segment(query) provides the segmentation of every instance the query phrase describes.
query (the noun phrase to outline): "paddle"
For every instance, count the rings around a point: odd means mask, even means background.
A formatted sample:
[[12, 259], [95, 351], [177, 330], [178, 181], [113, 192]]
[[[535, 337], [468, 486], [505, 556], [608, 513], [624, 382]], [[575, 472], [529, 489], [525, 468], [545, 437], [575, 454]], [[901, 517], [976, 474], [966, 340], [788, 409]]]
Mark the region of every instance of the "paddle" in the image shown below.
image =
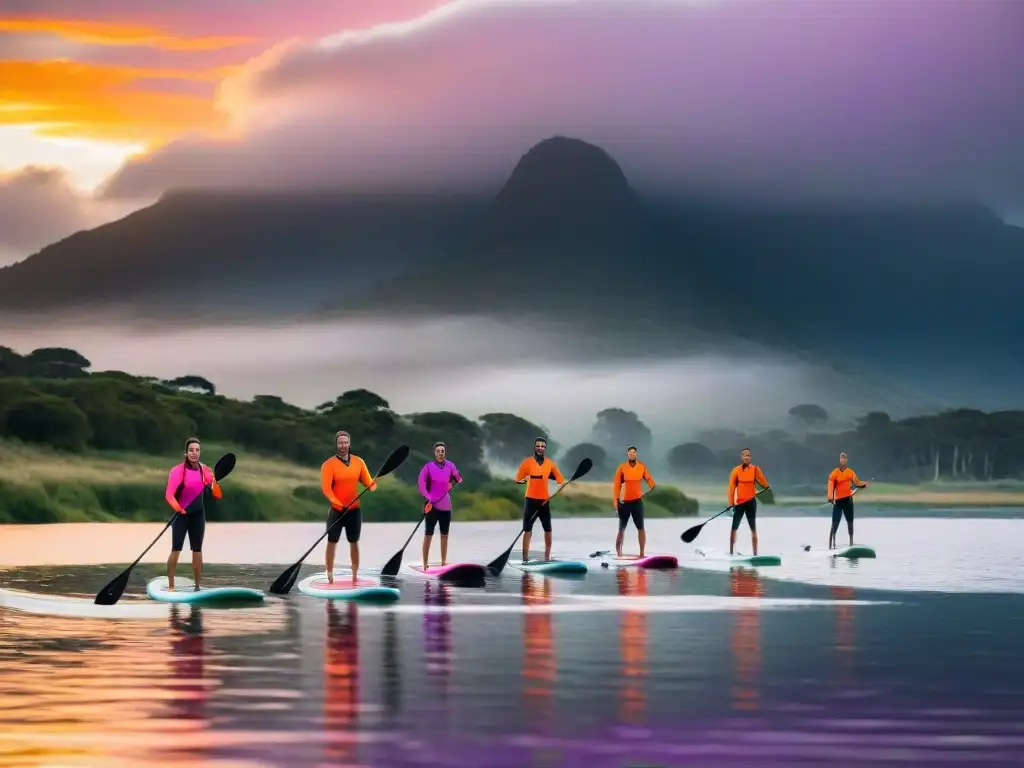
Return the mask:
[[[350, 507], [346, 506], [342, 510], [334, 524], [327, 529], [302, 556], [299, 560], [283, 572], [272, 584], [268, 589], [272, 594], [281, 595], [287, 594], [294, 585], [303, 562], [309, 555], [330, 532], [332, 528], [340, 523]], [[373, 479], [373, 483], [379, 478], [389, 474], [396, 470], [406, 459], [410, 450], [408, 446], [402, 445], [395, 449], [386, 459]], [[353, 503], [370, 489], [365, 487], [357, 496]]]
[[[133, 563], [97, 593], [93, 604], [102, 605], [112, 605], [118, 602], [128, 583], [130, 575], [133, 569], [164, 534], [173, 523], [179, 513], [175, 512], [158, 535]], [[226, 453], [216, 463], [214, 469], [214, 476], [218, 482], [227, 476], [234, 469], [236, 462], [236, 456], [232, 453]]]
[[[506, 565], [513, 549], [524, 531], [520, 530], [511, 545], [506, 550], [487, 566], [487, 568], [493, 576], [498, 576]], [[555, 491], [548, 500], [548, 503], [572, 482], [587, 474], [591, 470], [593, 463], [590, 458], [584, 458], [579, 464], [572, 476]], [[536, 519], [540, 512], [540, 508], [534, 515], [532, 519]]]
[[[381, 571], [381, 575], [392, 577], [396, 575], [400, 569], [405, 549], [406, 549], [415, 535], [423, 521], [433, 504], [442, 499], [438, 499], [434, 502], [427, 502], [424, 510], [412, 532], [401, 549], [385, 564]], [[445, 495], [449, 494], [454, 487], [453, 484]]]
[[[820, 505], [820, 507], [834, 506], [834, 502], [830, 501], [827, 501]], [[861, 490], [860, 486], [854, 488], [851, 494], [851, 497], [857, 494], [857, 492]], [[874, 481], [874, 478], [870, 478], [869, 481], [872, 482]]]
[[[692, 543], [699, 535], [703, 527], [708, 523], [720, 516], [734, 509], [735, 505], [731, 505], [704, 522], [687, 530], [680, 536], [684, 543]], [[773, 494], [770, 488], [764, 488], [755, 494], [755, 497], [762, 499], [765, 504], [770, 504], [773, 500]]]

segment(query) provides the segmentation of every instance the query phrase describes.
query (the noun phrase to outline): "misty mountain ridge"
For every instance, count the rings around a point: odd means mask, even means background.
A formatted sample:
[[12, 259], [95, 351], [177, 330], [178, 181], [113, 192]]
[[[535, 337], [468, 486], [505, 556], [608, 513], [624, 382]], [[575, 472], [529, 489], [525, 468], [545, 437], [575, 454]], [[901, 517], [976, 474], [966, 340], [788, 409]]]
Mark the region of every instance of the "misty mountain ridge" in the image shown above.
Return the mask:
[[737, 344], [742, 354], [785, 352], [870, 373], [880, 362], [896, 361], [928, 375], [928, 366], [987, 365], [1017, 346], [1015, 329], [1024, 325], [1016, 290], [1024, 277], [1024, 230], [1007, 226], [981, 206], [795, 205], [643, 196], [606, 151], [578, 139], [555, 137], [539, 142], [522, 157], [497, 195], [411, 195], [174, 193], [124, 219], [66, 239], [0, 272], [0, 304], [7, 312], [57, 314], [116, 309], [135, 321], [230, 320], [252, 324], [354, 317], [487, 316], [530, 327], [555, 327], [579, 340], [577, 354], [665, 357]]

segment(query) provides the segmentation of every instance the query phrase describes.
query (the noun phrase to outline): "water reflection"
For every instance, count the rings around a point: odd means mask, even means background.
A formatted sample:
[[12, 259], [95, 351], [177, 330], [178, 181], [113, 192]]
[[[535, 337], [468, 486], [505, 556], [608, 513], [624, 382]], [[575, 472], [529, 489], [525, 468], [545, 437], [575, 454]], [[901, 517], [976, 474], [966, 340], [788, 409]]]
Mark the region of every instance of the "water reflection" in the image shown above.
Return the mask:
[[[838, 656], [839, 682], [845, 685], [850, 683], [852, 678], [852, 667], [854, 651], [854, 610], [852, 606], [843, 602], [839, 602], [836, 608], [836, 635], [835, 646]], [[833, 587], [831, 590], [833, 598], [839, 601], [849, 601], [855, 599], [855, 593], [852, 588], [844, 587]]]
[[[171, 716], [180, 721], [192, 721], [195, 725], [188, 730], [199, 731], [208, 729], [207, 712], [208, 692], [205, 672], [207, 651], [203, 624], [202, 609], [196, 606], [182, 606], [173, 604], [169, 613], [170, 639], [170, 652], [168, 658], [168, 671], [165, 679], [171, 688], [173, 697], [170, 702]], [[206, 755], [198, 751], [190, 751], [190, 756], [200, 760]]]
[[[620, 718], [623, 722], [634, 724], [642, 722], [645, 716], [646, 706], [645, 684], [647, 675], [648, 631], [648, 614], [644, 611], [625, 609], [620, 613], [620, 652], [622, 664], [620, 698]], [[633, 569], [619, 569], [616, 574], [618, 591], [621, 596], [648, 596], [648, 575], [645, 569]]]
[[382, 662], [383, 704], [386, 714], [391, 717], [395, 717], [401, 712], [402, 698], [402, 691], [401, 682], [402, 674], [400, 652], [400, 639], [398, 627], [398, 615], [392, 612], [384, 614], [383, 625]]
[[346, 603], [342, 608], [329, 599], [326, 603], [327, 625], [324, 670], [324, 721], [325, 737], [323, 754], [325, 766], [332, 766], [358, 763], [358, 746], [356, 738], [358, 728], [359, 686], [358, 666], [359, 662], [358, 613], [355, 603]]
[[[423, 624], [427, 673], [434, 684], [436, 694], [445, 699], [449, 692], [453, 658], [452, 641], [451, 614], [446, 610], [429, 610], [424, 613]], [[447, 607], [451, 601], [450, 589], [446, 584], [427, 581], [424, 586], [424, 602], [429, 606], [438, 606]]]
[[[539, 612], [526, 611], [523, 618], [523, 628], [525, 653], [522, 673], [524, 680], [524, 703], [527, 710], [538, 725], [549, 725], [552, 719], [553, 701], [553, 691], [557, 673], [553, 627], [553, 613], [549, 611]], [[522, 599], [524, 605], [549, 605], [553, 598], [553, 579], [538, 578], [528, 573], [522, 573]]]
[[[732, 689], [732, 704], [734, 711], [756, 711], [759, 707], [759, 681], [761, 662], [760, 631], [760, 610], [756, 608], [736, 610], [731, 637], [731, 644], [734, 663], [734, 679]], [[756, 571], [744, 568], [732, 568], [730, 575], [730, 592], [733, 597], [758, 598], [763, 597], [763, 584], [760, 576]]]

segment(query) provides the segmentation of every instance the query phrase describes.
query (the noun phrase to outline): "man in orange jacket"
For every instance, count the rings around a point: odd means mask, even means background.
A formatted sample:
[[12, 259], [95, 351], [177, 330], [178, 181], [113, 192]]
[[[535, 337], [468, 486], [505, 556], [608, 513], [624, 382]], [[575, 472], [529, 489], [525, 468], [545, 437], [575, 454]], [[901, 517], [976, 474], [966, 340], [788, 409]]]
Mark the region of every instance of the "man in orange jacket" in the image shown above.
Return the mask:
[[756, 529], [757, 492], [755, 483], [765, 489], [769, 487], [768, 482], [758, 466], [751, 464], [751, 452], [747, 447], [741, 450], [741, 464], [733, 469], [730, 476], [728, 494], [728, 504], [733, 507], [733, 516], [730, 537], [729, 554], [733, 555], [737, 531], [745, 515], [751, 532], [753, 554], [758, 555], [758, 539]]
[[854, 504], [853, 500], [854, 488], [863, 488], [867, 486], [866, 482], [860, 481], [855, 472], [847, 466], [847, 453], [840, 453], [839, 466], [830, 473], [827, 486], [827, 499], [833, 506], [832, 521], [829, 540], [829, 549], [834, 549], [836, 545], [835, 541], [841, 518], [845, 517], [849, 534], [850, 546], [853, 546], [854, 516]]

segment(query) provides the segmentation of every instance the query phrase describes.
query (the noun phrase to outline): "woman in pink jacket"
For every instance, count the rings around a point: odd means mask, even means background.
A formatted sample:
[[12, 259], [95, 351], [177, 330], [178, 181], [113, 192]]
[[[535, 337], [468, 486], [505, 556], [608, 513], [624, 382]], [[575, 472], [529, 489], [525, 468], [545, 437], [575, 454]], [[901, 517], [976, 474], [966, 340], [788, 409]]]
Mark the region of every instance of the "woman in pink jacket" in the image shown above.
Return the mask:
[[202, 549], [206, 523], [204, 498], [206, 487], [210, 488], [215, 499], [222, 498], [222, 491], [211, 469], [200, 463], [201, 444], [197, 438], [191, 438], [186, 442], [184, 462], [170, 469], [165, 495], [166, 501], [176, 513], [172, 526], [172, 550], [167, 561], [168, 589], [173, 591], [176, 566], [187, 535], [192, 553], [192, 566], [196, 592], [200, 589], [202, 573]]

